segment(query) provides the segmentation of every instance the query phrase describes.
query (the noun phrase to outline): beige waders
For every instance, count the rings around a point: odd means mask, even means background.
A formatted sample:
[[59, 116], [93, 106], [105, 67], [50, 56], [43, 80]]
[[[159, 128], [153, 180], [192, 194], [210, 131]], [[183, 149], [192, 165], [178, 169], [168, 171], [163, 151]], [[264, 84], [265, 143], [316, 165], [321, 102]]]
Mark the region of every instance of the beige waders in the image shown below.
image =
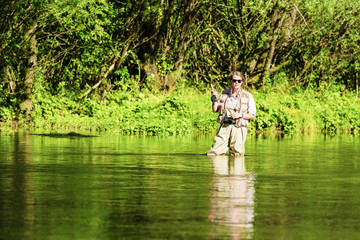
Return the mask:
[[220, 155], [224, 155], [229, 150], [230, 156], [241, 156], [245, 154], [245, 143], [247, 135], [247, 127], [237, 127], [233, 124], [224, 123], [219, 130], [216, 136], [213, 144], [211, 148], [207, 153], [208, 156]]

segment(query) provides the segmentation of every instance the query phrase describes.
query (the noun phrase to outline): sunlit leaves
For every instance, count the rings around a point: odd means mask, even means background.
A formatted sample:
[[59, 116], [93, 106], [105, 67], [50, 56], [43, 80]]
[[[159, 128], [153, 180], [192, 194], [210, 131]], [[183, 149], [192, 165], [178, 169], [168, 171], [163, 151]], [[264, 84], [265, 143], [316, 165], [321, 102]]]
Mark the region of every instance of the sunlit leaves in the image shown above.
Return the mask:
[[[253, 87], [263, 87], [269, 83], [278, 84], [277, 74], [284, 73], [294, 83], [305, 87], [312, 86], [319, 86], [324, 83], [345, 84], [347, 89], [351, 90], [355, 89], [360, 54], [359, 3], [354, 0], [335, 0], [323, 1], [313, 0], [213, 1], [162, 1], [150, 0], [130, 1], [108, 0], [45, 0], [21, 1], [3, 1], [0, 22], [0, 63], [3, 79], [7, 79], [5, 69], [11, 68], [17, 80], [17, 90], [21, 88], [21, 83], [28, 68], [29, 44], [27, 34], [31, 26], [37, 26], [36, 31], [39, 70], [38, 74], [44, 74], [42, 79], [55, 93], [59, 89], [68, 88], [72, 91], [81, 92], [99, 82], [114, 62], [114, 68], [105, 81], [111, 89], [125, 90], [134, 85], [141, 89], [154, 89], [165, 84], [165, 79], [177, 74], [173, 84], [180, 82], [199, 87], [207, 86], [210, 79], [223, 87], [227, 86], [226, 77], [230, 70], [239, 69], [247, 73]], [[149, 63], [154, 70], [149, 74], [144, 67]], [[7, 80], [3, 82], [4, 89], [9, 84]], [[154, 73], [158, 75], [156, 79], [149, 77]], [[103, 92], [106, 83], [99, 87]]]

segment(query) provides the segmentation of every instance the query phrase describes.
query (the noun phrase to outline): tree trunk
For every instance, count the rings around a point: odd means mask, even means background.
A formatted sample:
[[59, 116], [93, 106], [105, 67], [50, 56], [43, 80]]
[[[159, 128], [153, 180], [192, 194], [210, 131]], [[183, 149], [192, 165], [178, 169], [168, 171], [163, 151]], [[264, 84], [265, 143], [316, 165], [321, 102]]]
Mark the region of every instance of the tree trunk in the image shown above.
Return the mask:
[[275, 52], [277, 41], [279, 34], [279, 32], [285, 19], [286, 13], [284, 13], [281, 18], [278, 18], [277, 20], [278, 24], [275, 25], [273, 33], [273, 37], [268, 53], [264, 70], [263, 84], [265, 84], [266, 78], [266, 77], [268, 74], [272, 64]]
[[26, 111], [27, 114], [32, 110], [33, 106], [31, 99], [33, 85], [35, 78], [36, 74], [37, 60], [37, 43], [36, 36], [35, 32], [37, 28], [37, 24], [36, 24], [27, 32], [27, 36], [30, 40], [30, 55], [28, 61], [28, 66], [27, 71], [25, 77], [23, 88], [23, 100], [20, 105], [20, 109], [24, 111]]
[[359, 85], [357, 72], [355, 72], [355, 76], [356, 86], [356, 98], [355, 103], [357, 101], [359, 92]]
[[158, 30], [157, 38], [155, 44], [154, 50], [152, 54], [155, 58], [156, 57], [159, 51], [159, 49], [165, 47], [160, 43], [166, 39], [166, 35], [168, 30], [168, 27], [167, 26], [173, 14], [172, 10], [174, 2], [175, 1], [169, 1], [168, 4], [169, 4], [167, 7], [164, 12], [164, 16], [161, 24]]
[[308, 61], [300, 72], [298, 76], [294, 79], [295, 80], [293, 82], [296, 86], [302, 77], [312, 65], [314, 61], [315, 61], [322, 49], [323, 48], [319, 47], [318, 51], [314, 54], [312, 58]]
[[290, 13], [290, 18], [287, 19], [284, 24], [285, 29], [284, 38], [284, 44], [285, 46], [288, 45], [288, 42], [291, 37], [291, 31], [295, 23], [297, 10], [296, 6], [295, 5], [291, 8]]

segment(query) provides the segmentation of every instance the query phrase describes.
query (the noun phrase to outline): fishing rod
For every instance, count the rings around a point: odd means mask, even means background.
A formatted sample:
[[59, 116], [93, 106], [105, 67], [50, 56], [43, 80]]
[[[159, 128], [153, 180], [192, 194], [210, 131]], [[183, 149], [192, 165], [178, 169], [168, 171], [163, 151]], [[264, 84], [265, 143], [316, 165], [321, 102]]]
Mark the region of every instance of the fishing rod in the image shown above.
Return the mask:
[[[176, 0], [177, 5], [181, 15], [182, 15], [183, 19], [183, 20], [187, 26], [190, 33], [190, 37], [192, 40], [191, 42], [193, 43], [198, 56], [199, 56], [200, 60], [201, 61], [203, 66], [210, 81], [210, 85], [211, 89], [214, 89], [213, 84], [213, 82], [207, 67], [204, 60], [203, 59], [202, 55], [198, 48], [196, 43], [193, 39], [193, 35], [192, 33], [189, 25], [188, 22], [185, 17], [185, 14], [182, 9], [180, 3], [179, 5], [179, 0]], [[244, 87], [246, 87], [248, 83], [248, 76], [246, 72], [245, 75]]]
[[197, 46], [196, 42], [193, 39], [193, 35], [192, 33], [189, 25], [188, 22], [185, 17], [185, 13], [183, 12], [181, 7], [179, 3], [179, 0], [176, 0], [176, 2], [178, 6], [178, 8], [183, 18], [183, 20], [187, 26], [190, 34], [191, 41], [194, 45], [196, 51], [203, 65], [207, 75], [210, 80], [210, 85], [213, 90], [213, 82], [208, 70], [208, 69], [203, 59], [202, 55], [198, 49]]

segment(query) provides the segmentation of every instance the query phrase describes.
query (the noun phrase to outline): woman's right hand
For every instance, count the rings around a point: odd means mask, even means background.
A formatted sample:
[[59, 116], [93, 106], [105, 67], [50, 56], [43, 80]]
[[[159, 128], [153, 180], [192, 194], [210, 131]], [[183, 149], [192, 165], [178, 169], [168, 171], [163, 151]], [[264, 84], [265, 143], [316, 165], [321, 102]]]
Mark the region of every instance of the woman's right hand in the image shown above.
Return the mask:
[[211, 85], [211, 89], [212, 87], [211, 92], [211, 96], [215, 96], [217, 99], [217, 92], [215, 88], [214, 88], [212, 84]]

